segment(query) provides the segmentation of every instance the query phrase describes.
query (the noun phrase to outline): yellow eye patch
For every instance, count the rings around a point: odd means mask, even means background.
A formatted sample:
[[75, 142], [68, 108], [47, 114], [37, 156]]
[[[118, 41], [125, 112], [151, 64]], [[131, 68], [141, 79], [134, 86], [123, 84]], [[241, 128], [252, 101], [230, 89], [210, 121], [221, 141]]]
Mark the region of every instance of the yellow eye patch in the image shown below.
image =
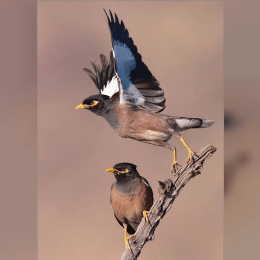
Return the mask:
[[95, 106], [99, 103], [99, 101], [93, 100], [91, 103], [92, 104], [88, 106], [92, 107]]
[[90, 107], [92, 107], [96, 106], [99, 102], [100, 101], [93, 100], [90, 105], [82, 104], [82, 103], [75, 108], [76, 109], [82, 109]]
[[124, 170], [126, 171], [117, 171], [123, 174], [124, 173], [126, 173], [130, 171], [127, 169]]

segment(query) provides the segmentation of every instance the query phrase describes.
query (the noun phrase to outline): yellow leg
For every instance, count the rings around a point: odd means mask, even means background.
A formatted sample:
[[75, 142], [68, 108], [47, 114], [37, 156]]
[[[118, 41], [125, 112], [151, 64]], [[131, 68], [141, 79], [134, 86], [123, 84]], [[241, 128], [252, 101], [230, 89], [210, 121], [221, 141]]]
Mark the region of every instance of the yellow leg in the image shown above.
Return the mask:
[[187, 161], [191, 161], [192, 159], [192, 155], [196, 153], [191, 150], [191, 149], [182, 137], [181, 136], [180, 140], [184, 145], [188, 151], [188, 156]]
[[171, 165], [171, 172], [175, 171], [174, 170], [174, 165], [181, 166], [183, 166], [177, 162], [176, 157], [176, 148], [174, 148], [173, 151], [173, 163]]
[[145, 219], [147, 223], [148, 221], [148, 216], [146, 215], [151, 214], [149, 211], [144, 210], [143, 212], [143, 216]]
[[124, 232], [125, 230], [124, 236], [125, 244], [125, 248], [127, 248], [127, 247], [131, 250], [128, 240], [135, 235], [129, 235], [131, 236], [127, 237], [127, 225], [124, 225]]

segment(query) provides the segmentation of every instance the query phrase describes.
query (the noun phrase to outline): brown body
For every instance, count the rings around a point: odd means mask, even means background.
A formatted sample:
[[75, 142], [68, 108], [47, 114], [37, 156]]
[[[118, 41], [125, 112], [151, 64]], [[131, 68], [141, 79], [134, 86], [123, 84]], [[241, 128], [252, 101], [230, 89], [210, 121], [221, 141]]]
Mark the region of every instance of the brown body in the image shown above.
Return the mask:
[[153, 195], [152, 190], [148, 183], [144, 178], [140, 176], [140, 178], [135, 178], [131, 180], [126, 183], [120, 183], [116, 182], [112, 184], [111, 191], [111, 204], [116, 218], [121, 225], [127, 225], [127, 230], [129, 234], [134, 234], [143, 217], [143, 211], [149, 211], [153, 203]]
[[116, 131], [121, 137], [130, 138], [136, 139], [140, 141], [149, 141], [166, 142], [170, 139], [172, 135], [172, 130], [170, 125], [169, 127], [169, 122], [166, 117], [161, 114], [152, 113], [146, 110], [136, 109], [130, 109], [125, 105], [118, 103], [116, 107], [120, 123], [120, 127]]

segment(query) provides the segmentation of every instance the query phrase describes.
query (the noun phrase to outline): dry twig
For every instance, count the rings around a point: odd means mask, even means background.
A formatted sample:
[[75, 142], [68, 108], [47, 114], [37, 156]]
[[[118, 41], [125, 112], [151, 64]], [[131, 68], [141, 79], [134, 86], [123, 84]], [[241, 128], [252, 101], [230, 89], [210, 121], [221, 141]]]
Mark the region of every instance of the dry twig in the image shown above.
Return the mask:
[[193, 162], [189, 162], [176, 172], [174, 173], [172, 178], [162, 182], [159, 181], [159, 195], [157, 199], [154, 203], [150, 210], [149, 218], [149, 222], [147, 222], [143, 219], [140, 224], [135, 234], [135, 236], [129, 239], [131, 250], [127, 248], [122, 255], [121, 260], [136, 260], [140, 254], [142, 249], [146, 242], [155, 238], [154, 235], [155, 230], [164, 216], [171, 207], [175, 199], [178, 195], [181, 190], [187, 183], [191, 179], [201, 173], [203, 165], [206, 159], [210, 158], [212, 154], [217, 150], [213, 145], [209, 145], [204, 147], [201, 151], [194, 156]]

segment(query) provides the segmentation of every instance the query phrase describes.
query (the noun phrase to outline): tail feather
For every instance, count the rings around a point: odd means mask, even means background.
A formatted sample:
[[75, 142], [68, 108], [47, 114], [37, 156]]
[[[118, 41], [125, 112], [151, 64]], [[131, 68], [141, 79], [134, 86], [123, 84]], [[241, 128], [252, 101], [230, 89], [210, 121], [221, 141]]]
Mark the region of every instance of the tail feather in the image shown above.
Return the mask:
[[178, 130], [177, 128], [176, 130], [182, 131], [193, 128], [206, 128], [212, 126], [215, 121], [215, 120], [199, 118], [188, 118], [182, 117], [180, 118], [175, 118], [175, 119], [177, 126]]
[[202, 119], [202, 123], [200, 127], [198, 128], [205, 128], [209, 127], [214, 124], [215, 120], [207, 119]]

